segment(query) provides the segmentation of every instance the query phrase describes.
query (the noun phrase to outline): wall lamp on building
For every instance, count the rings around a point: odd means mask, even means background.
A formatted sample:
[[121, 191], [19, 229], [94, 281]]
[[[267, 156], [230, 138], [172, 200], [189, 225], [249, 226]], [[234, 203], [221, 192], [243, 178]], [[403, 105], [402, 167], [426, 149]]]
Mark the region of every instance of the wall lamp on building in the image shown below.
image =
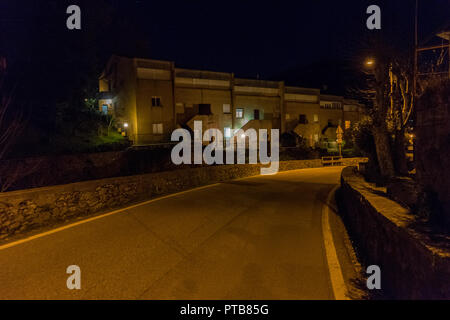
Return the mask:
[[120, 133], [121, 131], [121, 135], [125, 137], [126, 135], [127, 137], [127, 133], [128, 123], [126, 122], [124, 123], [123, 124], [123, 130], [119, 130]]

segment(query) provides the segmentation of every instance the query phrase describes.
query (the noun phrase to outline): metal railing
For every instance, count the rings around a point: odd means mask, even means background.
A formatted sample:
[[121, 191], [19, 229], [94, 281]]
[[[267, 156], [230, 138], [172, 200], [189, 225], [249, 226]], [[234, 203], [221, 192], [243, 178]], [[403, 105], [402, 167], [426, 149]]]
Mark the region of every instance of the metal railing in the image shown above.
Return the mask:
[[342, 165], [342, 156], [328, 156], [326, 157], [322, 157], [322, 165], [325, 166], [329, 165], [331, 166], [338, 165]]

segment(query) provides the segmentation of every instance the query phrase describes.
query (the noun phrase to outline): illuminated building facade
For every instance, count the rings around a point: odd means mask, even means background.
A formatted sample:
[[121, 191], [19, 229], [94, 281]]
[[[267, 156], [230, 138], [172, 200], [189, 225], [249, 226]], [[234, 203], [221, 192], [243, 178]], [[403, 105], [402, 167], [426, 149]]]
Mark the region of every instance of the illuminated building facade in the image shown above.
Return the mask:
[[100, 111], [115, 116], [119, 126], [136, 145], [140, 145], [169, 142], [173, 130], [177, 128], [185, 128], [192, 131], [194, 121], [202, 121], [204, 130], [211, 128], [219, 128], [227, 138], [237, 129], [280, 129], [281, 133], [293, 131], [307, 140], [310, 146], [326, 143], [328, 148], [333, 148], [327, 144], [336, 140], [336, 129], [339, 124], [344, 130], [360, 119], [360, 110], [357, 103], [339, 96], [321, 95], [319, 89], [314, 89], [285, 86], [284, 82], [244, 79], [236, 78], [233, 73], [216, 72], [176, 68], [173, 62], [146, 59], [112, 56], [99, 80], [100, 95], [99, 106]]

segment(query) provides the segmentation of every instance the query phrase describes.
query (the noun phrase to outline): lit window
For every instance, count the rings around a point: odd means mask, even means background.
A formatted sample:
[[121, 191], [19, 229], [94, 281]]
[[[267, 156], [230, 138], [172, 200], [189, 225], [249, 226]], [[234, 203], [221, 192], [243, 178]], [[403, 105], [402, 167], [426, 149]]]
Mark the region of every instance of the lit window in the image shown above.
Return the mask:
[[229, 127], [225, 127], [224, 130], [224, 137], [226, 138], [230, 138], [231, 136], [231, 128]]
[[314, 134], [314, 141], [317, 142], [319, 141], [319, 135], [318, 134]]
[[314, 122], [318, 122], [319, 121], [318, 114], [314, 114]]
[[102, 105], [102, 113], [106, 115], [107, 113], [108, 115], [108, 106], [109, 105], [106, 104]]
[[163, 134], [163, 124], [161, 123], [154, 123], [153, 126], [153, 134]]
[[152, 107], [160, 107], [161, 105], [161, 97], [159, 97], [153, 96], [152, 99]]
[[223, 104], [223, 113], [229, 113], [231, 112], [230, 105], [231, 104]]
[[351, 121], [347, 120], [345, 122], [345, 129], [350, 129], [351, 125]]
[[244, 109], [242, 108], [237, 108], [236, 111], [236, 118], [238, 119], [242, 119], [244, 115]]
[[285, 119], [288, 120], [290, 119], [290, 114], [286, 113], [285, 115]]

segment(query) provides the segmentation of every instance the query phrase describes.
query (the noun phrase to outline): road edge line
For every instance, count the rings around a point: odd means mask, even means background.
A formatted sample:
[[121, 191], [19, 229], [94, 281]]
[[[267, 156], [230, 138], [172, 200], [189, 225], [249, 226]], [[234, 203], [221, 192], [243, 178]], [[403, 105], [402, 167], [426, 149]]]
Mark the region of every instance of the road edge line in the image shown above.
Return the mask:
[[338, 184], [328, 193], [325, 204], [322, 207], [322, 231], [326, 256], [330, 278], [335, 300], [350, 300], [347, 294], [347, 288], [344, 280], [342, 271], [337, 254], [329, 221], [329, 206], [330, 200], [339, 186]]
[[6, 249], [24, 243], [59, 232], [79, 225], [100, 219], [118, 213], [154, 202], [172, 197], [190, 192], [207, 188], [219, 185], [221, 183], [215, 183], [190, 189], [166, 195], [148, 200], [132, 205], [122, 208], [105, 213], [89, 218], [88, 218], [63, 226], [28, 237], [5, 244], [0, 246], [0, 250]]

